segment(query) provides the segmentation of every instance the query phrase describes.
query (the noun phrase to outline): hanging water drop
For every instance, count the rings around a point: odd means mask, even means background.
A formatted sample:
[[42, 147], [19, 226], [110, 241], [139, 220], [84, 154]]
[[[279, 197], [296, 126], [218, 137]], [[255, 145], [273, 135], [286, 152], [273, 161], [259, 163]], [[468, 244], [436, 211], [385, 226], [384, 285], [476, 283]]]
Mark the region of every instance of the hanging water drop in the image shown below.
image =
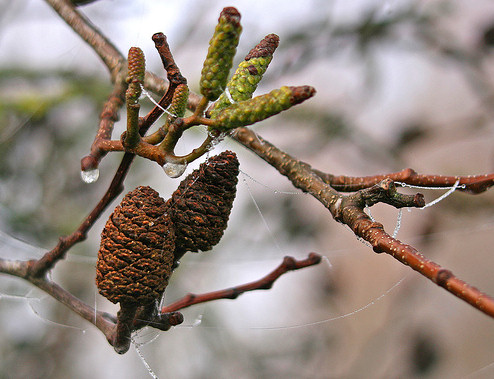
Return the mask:
[[99, 177], [99, 169], [95, 168], [97, 169], [83, 170], [81, 172], [81, 177], [84, 182], [89, 184], [97, 181]]
[[163, 165], [163, 169], [166, 175], [170, 177], [171, 178], [177, 178], [181, 176], [185, 171], [187, 167], [187, 163], [176, 163], [168, 162]]

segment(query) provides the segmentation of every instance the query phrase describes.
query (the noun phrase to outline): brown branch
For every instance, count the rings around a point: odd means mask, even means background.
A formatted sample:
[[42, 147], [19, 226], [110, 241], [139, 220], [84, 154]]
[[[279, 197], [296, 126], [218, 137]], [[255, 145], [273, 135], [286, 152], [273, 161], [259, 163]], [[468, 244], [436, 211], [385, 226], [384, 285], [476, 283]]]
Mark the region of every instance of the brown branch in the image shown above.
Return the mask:
[[427, 259], [414, 248], [392, 237], [384, 231], [383, 226], [379, 223], [372, 221], [369, 217], [360, 207], [347, 205], [342, 208], [340, 221], [350, 226], [356, 235], [363, 238], [371, 244], [375, 252], [379, 253], [384, 252], [392, 256], [404, 264], [409, 266], [413, 269], [456, 296], [488, 315], [494, 318], [494, 298], [490, 297], [476, 288], [469, 285], [455, 276], [452, 272], [443, 268], [439, 265]]
[[81, 170], [86, 171], [96, 169], [99, 165], [100, 160], [106, 155], [107, 150], [102, 147], [105, 141], [110, 141], [112, 134], [115, 122], [119, 120], [119, 112], [123, 105], [125, 100], [125, 92], [127, 88], [127, 83], [124, 81], [119, 81], [114, 86], [113, 90], [108, 99], [105, 103], [102, 111], [100, 114], [100, 119], [99, 128], [90, 149], [90, 154], [81, 160]]
[[494, 174], [463, 176], [452, 176], [434, 175], [418, 174], [412, 168], [408, 168], [401, 171], [394, 173], [379, 175], [359, 177], [341, 176], [336, 176], [314, 169], [313, 172], [319, 176], [322, 180], [337, 190], [344, 192], [351, 192], [370, 187], [388, 178], [398, 182], [402, 182], [409, 185], [429, 187], [451, 187], [458, 181], [459, 186], [458, 190], [467, 192], [473, 194], [478, 194], [485, 191], [494, 185]]
[[310, 253], [306, 259], [300, 260], [288, 256], [284, 258], [282, 263], [273, 271], [264, 277], [256, 281], [226, 289], [202, 294], [188, 294], [183, 298], [161, 309], [161, 313], [173, 312], [197, 304], [222, 299], [235, 299], [244, 293], [249, 291], [270, 289], [279, 277], [288, 272], [315, 265], [321, 262], [321, 255], [314, 253]]
[[107, 339], [111, 339], [115, 323], [108, 317], [106, 313], [97, 311], [58, 285], [52, 281], [47, 279], [47, 277], [33, 276], [29, 268], [29, 261], [16, 261], [0, 259], [0, 272], [24, 279], [42, 290], [48, 294], [80, 316], [94, 325], [103, 332]]
[[125, 58], [111, 42], [85, 17], [67, 0], [45, 0], [74, 31], [97, 53], [111, 73], [112, 81], [116, 82], [122, 68], [125, 67]]
[[[167, 42], [166, 37], [163, 33], [155, 33], [152, 37], [155, 44], [155, 47], [162, 61], [167, 77], [169, 84], [166, 92], [158, 103], [160, 105], [154, 107], [141, 121], [141, 129], [148, 128], [160, 117], [163, 112], [162, 109], [166, 109], [171, 103], [176, 87], [180, 84], [186, 84], [186, 79], [182, 76], [180, 71], [174, 60], [172, 53]], [[144, 136], [144, 133], [140, 134]]]
[[[376, 187], [382, 187], [382, 191], [377, 188], [371, 189], [370, 195], [366, 189], [349, 196], [343, 196], [326, 183], [322, 179], [308, 164], [297, 160], [280, 150], [247, 128], [239, 128], [233, 138], [251, 150], [275, 168], [289, 179], [295, 187], [309, 193], [321, 202], [331, 213], [336, 220], [344, 223], [350, 227], [356, 235], [371, 243], [375, 251], [389, 254], [404, 264], [409, 266], [456, 296], [488, 315], [494, 318], [494, 299], [483, 293], [454, 276], [451, 272], [428, 260], [414, 248], [391, 237], [384, 230], [382, 225], [371, 220], [363, 211], [363, 207], [380, 202], [385, 202], [395, 206], [401, 205], [392, 203], [396, 200], [393, 189], [387, 193], [385, 187], [389, 187], [391, 179], [384, 180]], [[423, 206], [423, 200], [422, 195], [415, 195], [414, 200], [408, 200], [411, 206]], [[379, 195], [376, 198], [374, 192]], [[386, 196], [390, 197], [386, 200]]]
[[123, 182], [127, 174], [135, 155], [129, 153], [125, 153], [119, 166], [106, 192], [98, 203], [90, 213], [73, 233], [68, 236], [60, 238], [58, 244], [50, 251], [46, 253], [43, 257], [38, 260], [29, 261], [29, 265], [30, 275], [37, 277], [41, 277], [48, 271], [53, 268], [58, 261], [64, 258], [67, 251], [75, 244], [87, 238], [87, 233], [101, 214], [107, 207], [123, 190]]

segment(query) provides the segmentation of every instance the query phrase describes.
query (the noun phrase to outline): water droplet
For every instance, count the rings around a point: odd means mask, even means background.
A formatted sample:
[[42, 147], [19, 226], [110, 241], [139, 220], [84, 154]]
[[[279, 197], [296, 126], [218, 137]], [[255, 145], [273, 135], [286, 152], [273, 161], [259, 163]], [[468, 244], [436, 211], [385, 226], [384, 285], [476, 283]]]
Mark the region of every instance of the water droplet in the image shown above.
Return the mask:
[[197, 318], [194, 321], [192, 325], [194, 327], [200, 326], [202, 322], [203, 315], [201, 314], [199, 314]]
[[99, 169], [95, 168], [97, 169], [92, 169], [85, 171], [81, 171], [81, 177], [84, 182], [90, 184], [88, 183], [93, 183], [97, 181], [99, 177]]
[[187, 167], [187, 163], [176, 163], [168, 162], [163, 165], [163, 169], [166, 175], [172, 178], [177, 178], [181, 176], [185, 171]]

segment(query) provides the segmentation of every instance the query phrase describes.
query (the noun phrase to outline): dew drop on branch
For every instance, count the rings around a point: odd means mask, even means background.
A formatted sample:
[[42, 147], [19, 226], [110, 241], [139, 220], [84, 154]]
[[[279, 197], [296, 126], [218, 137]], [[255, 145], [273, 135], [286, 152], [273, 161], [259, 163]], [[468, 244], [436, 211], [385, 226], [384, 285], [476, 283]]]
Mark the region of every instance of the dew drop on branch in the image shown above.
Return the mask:
[[185, 171], [187, 167], [187, 163], [176, 163], [168, 162], [163, 165], [163, 169], [166, 175], [170, 177], [171, 178], [177, 178], [181, 176]]
[[83, 170], [81, 172], [81, 177], [84, 182], [89, 184], [97, 181], [99, 177], [99, 169], [95, 168], [97, 169]]

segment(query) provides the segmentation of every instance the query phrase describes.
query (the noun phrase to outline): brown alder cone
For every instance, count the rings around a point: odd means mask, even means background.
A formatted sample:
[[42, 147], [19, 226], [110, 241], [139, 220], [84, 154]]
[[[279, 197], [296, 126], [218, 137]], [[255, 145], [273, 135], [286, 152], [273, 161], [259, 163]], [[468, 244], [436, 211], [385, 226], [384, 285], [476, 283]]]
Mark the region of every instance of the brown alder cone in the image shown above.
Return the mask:
[[208, 251], [219, 242], [226, 228], [230, 213], [236, 193], [236, 185], [238, 181], [239, 163], [235, 153], [230, 151], [225, 151], [202, 164], [182, 181], [178, 188], [167, 202], [167, 211], [171, 216], [175, 229], [176, 236], [174, 258], [176, 262], [187, 252]]
[[170, 217], [166, 212], [166, 203], [153, 188], [141, 186], [128, 193], [114, 211], [108, 220], [102, 233], [101, 243], [96, 266], [97, 271], [96, 282], [100, 293], [114, 303], [143, 305], [148, 304], [158, 299], [162, 296], [172, 270], [175, 241], [174, 229]]

